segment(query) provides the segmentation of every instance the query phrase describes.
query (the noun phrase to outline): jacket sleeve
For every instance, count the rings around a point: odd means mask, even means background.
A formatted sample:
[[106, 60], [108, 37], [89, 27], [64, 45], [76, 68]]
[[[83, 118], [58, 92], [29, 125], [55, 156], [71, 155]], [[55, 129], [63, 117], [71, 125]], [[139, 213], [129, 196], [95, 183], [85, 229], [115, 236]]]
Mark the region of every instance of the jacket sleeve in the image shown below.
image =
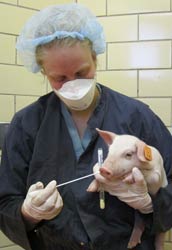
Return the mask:
[[157, 148], [160, 152], [163, 158], [164, 164], [164, 166], [166, 173], [168, 181], [168, 185], [164, 188], [160, 188], [156, 195], [152, 197], [154, 213], [153, 214], [152, 228], [154, 232], [166, 231], [170, 229], [172, 226], [172, 220], [168, 218], [172, 218], [172, 137], [170, 133], [161, 120], [150, 110], [149, 110], [147, 116], [145, 120], [145, 127], [144, 125], [145, 133], [143, 134], [147, 134], [147, 142], [151, 145]]
[[25, 223], [22, 217], [21, 212], [21, 206], [25, 197], [27, 191], [26, 190], [27, 177], [28, 171], [29, 161], [31, 157], [31, 145], [29, 141], [30, 140], [23, 128], [21, 118], [15, 116], [12, 122], [9, 127], [5, 140], [4, 146], [2, 152], [2, 157], [0, 169], [0, 228], [7, 237], [15, 243], [21, 246], [27, 250], [32, 250], [29, 241], [28, 234]]
[[164, 231], [162, 232], [169, 230], [172, 226], [172, 220], [168, 218], [172, 218], [172, 136], [160, 121], [160, 122], [158, 122], [154, 129], [154, 137], [156, 137], [155, 141], [159, 142], [158, 143], [158, 148], [163, 158], [164, 162], [164, 166], [166, 173], [168, 181], [168, 185], [164, 188], [160, 188], [156, 195], [152, 198], [154, 211], [153, 216], [153, 229], [155, 232]]

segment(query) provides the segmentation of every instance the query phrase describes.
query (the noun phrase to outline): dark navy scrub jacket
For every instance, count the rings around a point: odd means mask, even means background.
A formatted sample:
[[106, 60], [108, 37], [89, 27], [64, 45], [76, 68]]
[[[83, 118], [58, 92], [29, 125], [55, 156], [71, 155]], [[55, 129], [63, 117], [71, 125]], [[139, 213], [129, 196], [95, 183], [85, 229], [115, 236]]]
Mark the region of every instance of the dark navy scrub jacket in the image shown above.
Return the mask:
[[143, 235], [141, 244], [133, 249], [138, 250], [154, 250], [154, 236], [156, 232], [168, 230], [172, 225], [172, 138], [169, 132], [159, 118], [150, 110], [148, 106], [138, 101], [118, 93], [100, 84], [101, 96], [98, 104], [93, 114], [88, 123], [88, 128], [91, 138], [88, 144], [78, 159], [77, 159], [72, 140], [61, 109], [60, 100], [53, 92], [41, 97], [34, 103], [16, 113], [11, 123], [6, 137], [2, 155], [2, 160], [0, 170], [0, 229], [13, 241], [27, 250], [78, 250], [82, 249], [95, 250], [126, 250], [133, 226], [134, 220], [134, 210], [127, 205], [116, 198], [106, 193], [106, 206], [104, 210], [99, 209], [99, 193], [88, 193], [86, 190], [94, 177], [91, 177], [65, 186], [59, 187], [59, 191], [63, 199], [64, 206], [60, 214], [52, 220], [46, 221], [42, 221], [35, 227], [27, 224], [23, 219], [21, 215], [21, 207], [30, 186], [38, 181], [42, 181], [46, 185], [52, 180], [56, 180], [58, 184], [92, 173], [92, 169], [97, 160], [97, 151], [102, 146], [105, 158], [108, 151], [107, 146], [98, 134], [95, 128], [111, 131], [120, 134], [130, 134], [138, 137], [159, 150], [164, 160], [164, 166], [168, 177], [169, 185], [165, 188], [161, 188], [157, 194], [153, 199], [154, 213], [147, 215], [143, 215], [146, 222], [146, 229]]

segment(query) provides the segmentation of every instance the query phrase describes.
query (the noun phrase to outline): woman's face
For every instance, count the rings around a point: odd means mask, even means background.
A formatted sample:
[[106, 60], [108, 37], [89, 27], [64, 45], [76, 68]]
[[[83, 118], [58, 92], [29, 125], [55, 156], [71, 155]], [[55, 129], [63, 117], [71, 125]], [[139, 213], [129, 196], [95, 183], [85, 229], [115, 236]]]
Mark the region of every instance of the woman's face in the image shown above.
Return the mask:
[[49, 49], [48, 49], [44, 55], [42, 65], [44, 73], [47, 77], [51, 85], [51, 87], [56, 89], [56, 90], [60, 89], [65, 82], [76, 79], [83, 78], [87, 79], [94, 78], [96, 69], [96, 55], [94, 59], [94, 57], [91, 52], [90, 49], [85, 46], [83, 46], [79, 43], [78, 43], [71, 47], [64, 46], [66, 47], [58, 47], [56, 46]]

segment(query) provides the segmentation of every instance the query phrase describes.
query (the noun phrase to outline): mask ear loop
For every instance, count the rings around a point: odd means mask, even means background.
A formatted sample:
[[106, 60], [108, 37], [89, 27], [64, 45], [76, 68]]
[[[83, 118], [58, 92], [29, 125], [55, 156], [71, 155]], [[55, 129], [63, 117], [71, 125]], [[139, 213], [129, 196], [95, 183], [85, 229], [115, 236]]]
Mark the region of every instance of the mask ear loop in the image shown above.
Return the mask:
[[[43, 68], [41, 68], [41, 71], [40, 71], [43, 77], [43, 82], [42, 83], [46, 85], [46, 91], [47, 93], [51, 90], [49, 89], [50, 83], [45, 73]], [[54, 91], [53, 87], [52, 90]]]
[[93, 78], [96, 83], [97, 83], [97, 73], [96, 71]]

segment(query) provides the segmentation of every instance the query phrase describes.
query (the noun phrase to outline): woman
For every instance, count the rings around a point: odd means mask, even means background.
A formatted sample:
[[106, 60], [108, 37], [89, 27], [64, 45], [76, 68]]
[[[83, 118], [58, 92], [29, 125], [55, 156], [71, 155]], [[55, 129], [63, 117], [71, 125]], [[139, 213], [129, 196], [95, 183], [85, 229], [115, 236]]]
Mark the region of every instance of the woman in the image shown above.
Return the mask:
[[[15, 114], [7, 134], [2, 155], [2, 162], [0, 170], [0, 221], [1, 229], [11, 240], [20, 245], [25, 249], [62, 250], [81, 249], [108, 250], [125, 250], [133, 227], [134, 219], [134, 207], [127, 206], [127, 199], [122, 202], [116, 196], [112, 196], [106, 193], [106, 207], [102, 211], [99, 207], [99, 193], [91, 193], [86, 191], [94, 177], [86, 178], [67, 185], [56, 187], [56, 185], [91, 174], [97, 161], [97, 150], [101, 147], [106, 158], [108, 149], [98, 134], [95, 128], [99, 128], [122, 134], [126, 133], [134, 135], [140, 138], [150, 145], [157, 147], [163, 156], [166, 172], [170, 182], [171, 175], [172, 151], [172, 138], [162, 122], [146, 105], [114, 91], [96, 82], [96, 58], [97, 54], [103, 53], [105, 48], [105, 42], [102, 28], [93, 15], [84, 6], [77, 4], [68, 4], [64, 5], [51, 6], [39, 12], [28, 21], [18, 39], [17, 48], [25, 66], [34, 73], [41, 71], [49, 81], [53, 91]], [[170, 184], [165, 188], [160, 190], [156, 197], [152, 200], [147, 191], [146, 185], [143, 179], [141, 186], [144, 192], [140, 192], [140, 198], [145, 200], [146, 207], [139, 207], [140, 211], [145, 210], [143, 216], [147, 222], [147, 226], [141, 244], [133, 249], [154, 250], [154, 236], [157, 231], [167, 230], [172, 226], [168, 219], [172, 214], [172, 189]], [[140, 187], [135, 182], [130, 189], [138, 191]]]

